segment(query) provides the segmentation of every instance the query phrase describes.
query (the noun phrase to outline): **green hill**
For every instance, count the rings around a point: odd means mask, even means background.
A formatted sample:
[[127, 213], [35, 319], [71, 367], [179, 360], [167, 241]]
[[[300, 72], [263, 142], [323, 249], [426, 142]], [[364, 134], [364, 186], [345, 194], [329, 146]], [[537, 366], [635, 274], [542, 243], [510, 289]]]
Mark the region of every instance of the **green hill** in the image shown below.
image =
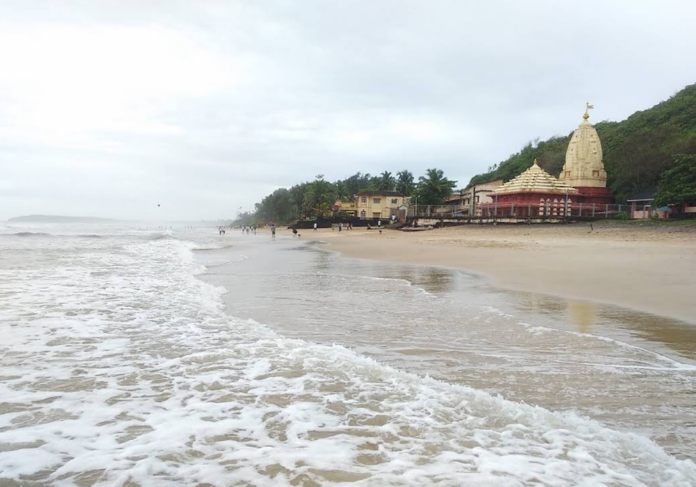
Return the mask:
[[[601, 139], [608, 183], [617, 202], [624, 201], [634, 193], [657, 185], [661, 174], [674, 166], [673, 154], [696, 154], [696, 83], [685, 88], [667, 100], [647, 110], [637, 112], [621, 122], [599, 122], [595, 127]], [[479, 184], [502, 178], [506, 181], [513, 178], [528, 168], [536, 157], [541, 167], [555, 176], [561, 172], [565, 159], [565, 153], [572, 132], [566, 136], [556, 136], [541, 142], [529, 143], [519, 152], [490, 168], [489, 172], [474, 176], [469, 184]]]

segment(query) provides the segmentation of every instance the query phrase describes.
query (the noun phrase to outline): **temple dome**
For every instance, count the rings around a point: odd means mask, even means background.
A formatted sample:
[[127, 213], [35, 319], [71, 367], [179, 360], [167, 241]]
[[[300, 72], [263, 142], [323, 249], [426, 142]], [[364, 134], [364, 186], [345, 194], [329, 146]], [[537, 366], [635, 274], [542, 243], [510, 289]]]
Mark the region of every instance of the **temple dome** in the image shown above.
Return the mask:
[[513, 179], [493, 191], [498, 194], [505, 193], [533, 192], [536, 193], [566, 193], [571, 194], [578, 193], [578, 190], [551, 175], [538, 166], [537, 160], [535, 159], [533, 165], [528, 169]]
[[[604, 168], [602, 148], [598, 134], [594, 126], [588, 122], [589, 114], [587, 110], [583, 116], [583, 121], [575, 131], [572, 136], [566, 152], [565, 164], [561, 173], [559, 179], [574, 187], [606, 187], [607, 174]], [[588, 104], [588, 110], [594, 107]]]

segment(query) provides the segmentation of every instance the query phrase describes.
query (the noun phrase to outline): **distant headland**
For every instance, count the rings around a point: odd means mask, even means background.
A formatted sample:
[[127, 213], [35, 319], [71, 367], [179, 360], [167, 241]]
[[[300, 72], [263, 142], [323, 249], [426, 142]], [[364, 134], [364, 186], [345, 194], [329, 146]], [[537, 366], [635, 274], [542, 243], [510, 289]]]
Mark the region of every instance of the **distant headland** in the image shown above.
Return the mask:
[[119, 220], [93, 217], [77, 217], [71, 216], [49, 215], [28, 215], [26, 216], [22, 216], [11, 218], [7, 221], [10, 222], [37, 223], [105, 223], [116, 222]]

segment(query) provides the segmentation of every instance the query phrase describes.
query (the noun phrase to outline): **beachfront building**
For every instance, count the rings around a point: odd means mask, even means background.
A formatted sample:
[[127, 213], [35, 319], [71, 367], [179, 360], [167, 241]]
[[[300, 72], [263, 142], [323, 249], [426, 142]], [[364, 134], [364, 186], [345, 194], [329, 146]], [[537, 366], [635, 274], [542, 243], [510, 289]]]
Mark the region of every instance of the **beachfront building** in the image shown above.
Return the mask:
[[607, 174], [604, 167], [602, 145], [598, 134], [593, 125], [589, 123], [589, 110], [594, 107], [588, 103], [583, 117], [583, 121], [574, 132], [567, 149], [564, 168], [558, 178], [568, 185], [577, 189], [579, 193], [579, 201], [585, 204], [607, 204], [611, 202], [611, 193], [607, 185]]
[[357, 205], [355, 200], [345, 201], [337, 200], [334, 204], [332, 208], [334, 212], [340, 212], [344, 213], [348, 216], [352, 217], [356, 217], [358, 214]]
[[493, 196], [494, 190], [503, 184], [503, 179], [470, 186], [450, 195], [442, 205], [431, 207], [424, 207], [425, 211], [436, 215], [441, 214], [445, 214], [449, 216], [466, 217], [470, 215], [481, 216], [483, 207], [493, 203]]
[[565, 216], [570, 210], [579, 193], [577, 189], [551, 175], [538, 166], [536, 158], [531, 167], [515, 178], [500, 186], [493, 191], [492, 203], [482, 206], [483, 216], [488, 212], [519, 217], [544, 217]]
[[495, 190], [503, 185], [503, 180], [499, 179], [490, 182], [469, 186], [462, 191], [461, 200], [461, 208], [463, 214], [475, 216], [481, 216], [483, 207], [492, 204]]
[[408, 197], [399, 192], [391, 191], [364, 191], [357, 194], [356, 203], [357, 216], [361, 219], [378, 219], [389, 220], [394, 215], [398, 215], [399, 208], [408, 202]]

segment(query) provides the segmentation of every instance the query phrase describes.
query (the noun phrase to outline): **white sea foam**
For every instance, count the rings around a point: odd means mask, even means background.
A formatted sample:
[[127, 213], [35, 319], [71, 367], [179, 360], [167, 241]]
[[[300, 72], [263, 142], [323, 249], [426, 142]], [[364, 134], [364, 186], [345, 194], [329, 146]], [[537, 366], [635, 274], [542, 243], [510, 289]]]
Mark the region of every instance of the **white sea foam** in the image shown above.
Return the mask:
[[696, 465], [668, 456], [663, 449], [642, 436], [614, 431], [586, 418], [513, 402], [471, 388], [447, 384], [397, 370], [343, 348], [284, 338], [261, 324], [226, 316], [219, 296], [226, 290], [201, 282], [193, 276], [204, 269], [192, 259], [193, 245], [167, 238], [114, 246], [95, 238], [78, 252], [58, 254], [53, 265], [2, 271], [0, 286], [2, 380], [0, 384], [0, 480], [23, 480], [56, 485], [271, 485], [332, 485], [349, 482], [359, 485], [623, 485], [690, 486], [696, 482]]
[[[696, 370], [696, 366], [689, 364], [685, 364], [657, 352], [608, 337], [600, 336], [589, 333], [583, 333], [570, 330], [563, 330], [520, 322], [519, 324], [525, 328], [528, 332], [533, 334], [554, 333], [558, 333], [570, 335], [582, 338], [586, 338], [594, 340], [603, 341], [622, 348], [628, 349], [650, 355], [660, 361], [668, 363], [671, 367], [670, 370]], [[611, 366], [619, 368], [640, 368], [656, 370], [669, 370], [667, 368], [651, 367], [629, 366], [616, 364]]]

